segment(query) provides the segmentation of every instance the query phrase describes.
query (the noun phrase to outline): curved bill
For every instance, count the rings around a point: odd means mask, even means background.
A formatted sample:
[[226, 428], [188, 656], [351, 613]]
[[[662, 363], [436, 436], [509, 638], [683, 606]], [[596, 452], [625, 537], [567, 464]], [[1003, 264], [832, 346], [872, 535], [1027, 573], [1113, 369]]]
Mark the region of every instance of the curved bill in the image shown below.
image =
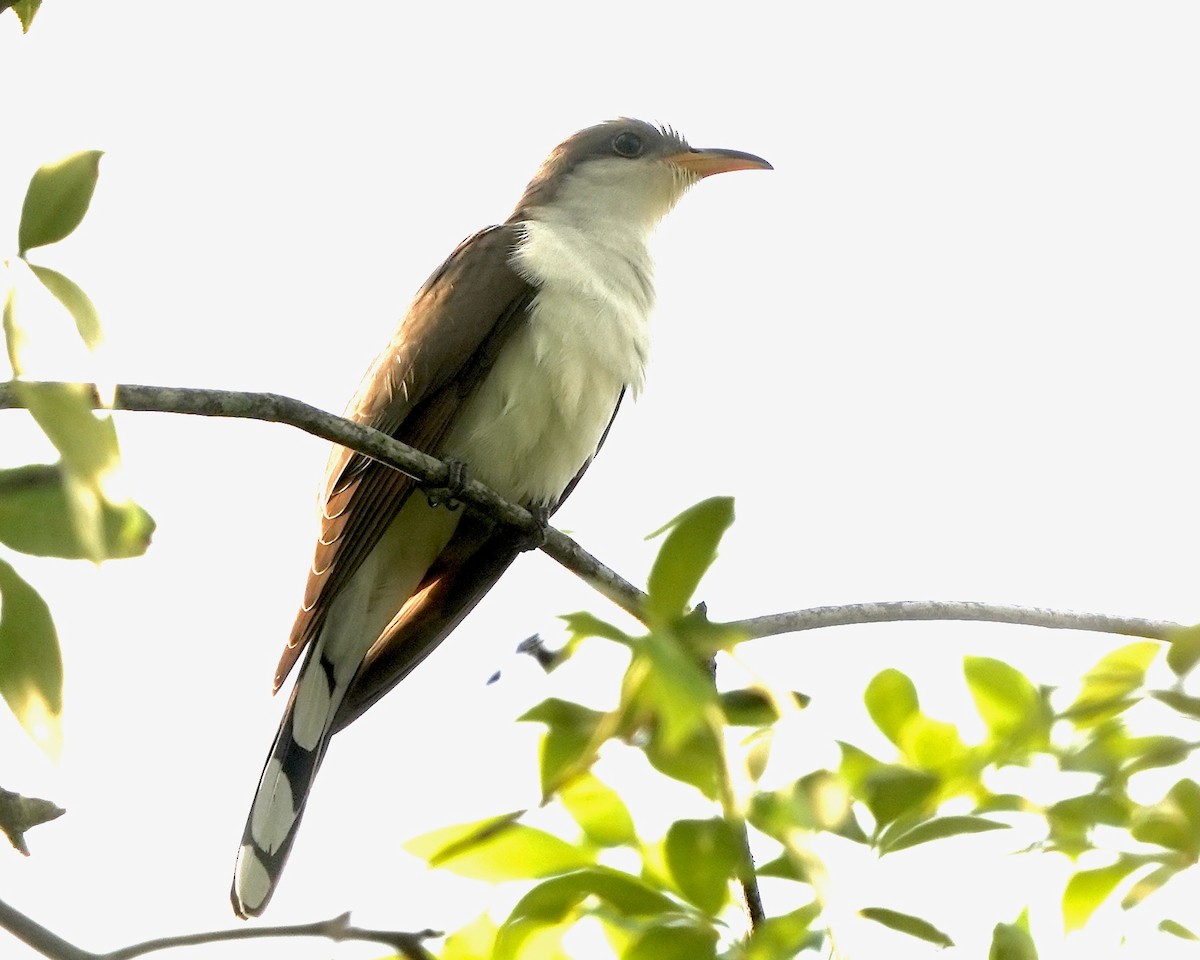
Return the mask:
[[773, 169], [772, 165], [764, 159], [752, 154], [735, 150], [719, 148], [695, 148], [666, 156], [666, 161], [701, 178], [720, 173], [740, 170]]

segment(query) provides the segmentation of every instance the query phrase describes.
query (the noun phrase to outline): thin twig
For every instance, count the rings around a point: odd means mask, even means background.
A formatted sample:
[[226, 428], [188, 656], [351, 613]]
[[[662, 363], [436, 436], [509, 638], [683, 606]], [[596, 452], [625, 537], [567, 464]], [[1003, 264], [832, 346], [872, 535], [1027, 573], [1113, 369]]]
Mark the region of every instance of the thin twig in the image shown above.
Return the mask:
[[350, 925], [350, 913], [326, 920], [305, 924], [263, 927], [241, 927], [152, 939], [104, 953], [87, 951], [66, 941], [0, 900], [0, 925], [50, 960], [128, 960], [154, 952], [182, 947], [237, 940], [302, 937], [327, 939], [333, 942], [354, 941], [384, 944], [412, 960], [432, 960], [432, 955], [422, 946], [425, 940], [441, 936], [439, 932], [428, 930], [413, 933], [409, 932], [361, 928]]
[[896, 601], [827, 606], [778, 613], [729, 622], [725, 625], [752, 639], [837, 626], [872, 623], [915, 621], [966, 621], [1003, 623], [1057, 629], [1087, 631], [1169, 641], [1182, 625], [1174, 622], [1033, 607], [1027, 607], [967, 601]]

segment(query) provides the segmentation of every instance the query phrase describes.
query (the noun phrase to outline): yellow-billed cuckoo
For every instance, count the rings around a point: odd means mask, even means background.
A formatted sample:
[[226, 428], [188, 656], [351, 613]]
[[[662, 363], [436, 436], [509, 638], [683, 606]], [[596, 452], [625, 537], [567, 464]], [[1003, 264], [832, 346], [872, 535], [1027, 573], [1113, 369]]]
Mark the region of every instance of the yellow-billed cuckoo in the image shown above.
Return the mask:
[[[464, 465], [470, 475], [505, 497], [548, 515], [562, 503], [594, 457], [625, 393], [641, 387], [648, 350], [648, 320], [654, 297], [647, 241], [654, 227], [691, 185], [713, 173], [771, 167], [759, 157], [733, 150], [692, 148], [675, 131], [626, 118], [582, 129], [554, 150], [528, 186], [510, 219], [466, 239], [421, 288], [389, 345], [377, 358], [352, 401], [348, 416], [428, 453]], [[277, 691], [305, 648], [307, 653], [259, 782], [237, 859], [232, 891], [233, 908], [242, 917], [260, 913], [270, 898], [291, 846], [308, 793], [331, 735], [350, 723], [408, 674], [468, 613], [528, 542], [525, 535], [424, 495], [410, 477], [342, 447], [335, 447], [326, 473], [320, 534], [301, 609], [274, 677]]]

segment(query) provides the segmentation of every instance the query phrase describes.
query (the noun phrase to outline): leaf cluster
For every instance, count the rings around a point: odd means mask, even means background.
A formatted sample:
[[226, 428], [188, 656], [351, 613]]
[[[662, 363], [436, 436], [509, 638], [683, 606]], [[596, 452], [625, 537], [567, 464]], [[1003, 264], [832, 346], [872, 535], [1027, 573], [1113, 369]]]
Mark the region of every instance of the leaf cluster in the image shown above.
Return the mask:
[[[80, 225], [91, 203], [99, 173], [100, 151], [83, 151], [38, 168], [27, 187], [17, 232], [17, 257], [3, 262], [8, 281], [1, 290], [3, 335], [16, 391], [61, 458], [56, 464], [29, 464], [0, 470], [0, 543], [10, 550], [33, 555], [99, 561], [140, 555], [147, 548], [154, 524], [148, 514], [131, 500], [113, 493], [120, 457], [115, 426], [108, 412], [94, 413], [92, 388], [81, 384], [25, 382], [24, 345], [31, 332], [19, 309], [21, 278], [41, 286], [72, 318], [81, 340], [94, 351], [104, 339], [97, 309], [81, 287], [59, 271], [28, 261], [29, 252], [64, 240]], [[14, 566], [0, 557], [0, 692], [18, 720], [42, 747], [54, 753], [60, 738], [59, 719], [62, 707], [62, 666], [56, 631], [48, 606]], [[24, 2], [13, 7], [27, 29], [38, 4]]]
[[[1041, 825], [1043, 837], [1026, 855], [1106, 853], [1112, 866], [1077, 871], [1063, 893], [1062, 916], [1067, 931], [1081, 927], [1101, 903], [1126, 881], [1122, 906], [1129, 910], [1196, 862], [1200, 847], [1200, 786], [1182, 776], [1158, 803], [1141, 805], [1128, 795], [1129, 780], [1142, 770], [1177, 766], [1192, 757], [1196, 743], [1165, 735], [1135, 736], [1124, 726], [1123, 713], [1139, 702], [1194, 723], [1200, 716], [1197, 700], [1184, 690], [1184, 680], [1200, 658], [1200, 630], [1180, 633], [1167, 653], [1176, 681], [1170, 689], [1148, 689], [1145, 674], [1163, 645], [1140, 641], [1110, 652], [1090, 669], [1071, 700], [996, 658], [965, 657], [962, 674], [986, 733], [980, 742], [966, 742], [955, 724], [925, 714], [915, 682], [897, 669], [879, 671], [865, 690], [864, 707], [895, 753], [882, 758], [842, 741], [838, 768], [798, 771], [789, 785], [772, 791], [759, 786], [777, 721], [809, 703], [805, 695], [764, 686], [722, 691], [715, 682], [714, 655], [736, 653], [745, 639], [688, 606], [734, 515], [729, 499], [716, 498], [697, 505], [670, 523], [648, 582], [647, 632], [635, 636], [587, 613], [566, 617], [571, 638], [548, 669], [579, 653], [584, 640], [616, 644], [629, 654], [617, 706], [606, 712], [559, 698], [547, 698], [520, 717], [545, 726], [539, 750], [543, 803], [560, 805], [578, 828], [574, 836], [560, 836], [525, 823], [523, 810], [417, 837], [407, 847], [432, 865], [489, 882], [523, 881], [529, 889], [499, 923], [485, 915], [447, 940], [443, 957], [567, 957], [564, 936], [585, 917], [599, 923], [614, 956], [639, 959], [652, 956], [764, 960], [827, 951], [836, 937], [822, 899], [822, 865], [811, 842], [816, 833], [831, 833], [887, 857], [931, 843], [970, 843], [969, 835], [1010, 830], [1018, 820]], [[628, 803], [592, 770], [603, 750], [637, 750], [659, 774], [692, 787], [712, 803], [712, 817], [675, 820], [659, 838], [642, 835]], [[989, 787], [999, 771], [1048, 761], [1062, 771], [1094, 774], [1092, 791], [1049, 804]], [[858, 917], [943, 948], [954, 941], [937, 922], [873, 903], [860, 908]], [[797, 892], [792, 909], [746, 922], [738, 907], [761, 878], [786, 881]], [[997, 960], [1026, 960], [1038, 956], [1026, 915], [994, 925], [990, 955]], [[1101, 846], [1099, 826], [1116, 827], [1129, 844], [1112, 849]], [[1161, 929], [1183, 937], [1190, 932], [1179, 921], [1163, 917]]]

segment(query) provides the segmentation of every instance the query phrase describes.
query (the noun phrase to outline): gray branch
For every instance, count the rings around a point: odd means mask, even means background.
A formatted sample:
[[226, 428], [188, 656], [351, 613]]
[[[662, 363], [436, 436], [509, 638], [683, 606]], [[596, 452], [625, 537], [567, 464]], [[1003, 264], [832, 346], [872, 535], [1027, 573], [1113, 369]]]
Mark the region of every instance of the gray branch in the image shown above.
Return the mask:
[[[278, 394], [196, 388], [121, 385], [116, 388], [115, 409], [259, 420], [288, 424], [313, 435], [343, 445], [411, 475], [433, 489], [448, 484], [450, 474], [445, 464], [381, 432]], [[1164, 639], [1181, 626], [1170, 622], [1046, 609], [969, 602], [907, 601], [821, 607], [756, 617], [727, 624], [753, 638], [852, 624], [926, 620], [983, 621]], [[641, 617], [646, 595], [558, 530], [549, 527], [542, 550], [634, 616]], [[478, 482], [468, 479], [460, 498], [494, 518], [531, 534], [539, 533], [538, 523], [529, 511], [504, 499]], [[21, 407], [25, 405], [11, 383], [0, 383], [0, 409]]]
[[328, 920], [305, 924], [263, 927], [242, 927], [153, 939], [104, 953], [95, 953], [71, 944], [4, 902], [0, 900], [0, 925], [50, 960], [128, 960], [154, 952], [182, 947], [237, 940], [298, 937], [323, 938], [333, 942], [354, 941], [378, 943], [388, 946], [410, 960], [434, 960], [422, 944], [426, 939], [441, 936], [437, 931], [427, 930], [414, 933], [360, 928], [351, 925], [349, 913]]
[[1183, 627], [1178, 623], [1140, 618], [1127, 618], [1091, 613], [966, 601], [894, 601], [819, 607], [773, 614], [727, 623], [751, 639], [837, 626], [871, 623], [914, 621], [963, 621], [1003, 623], [1047, 628], [1095, 632], [1170, 641], [1174, 632]]
[[[378, 431], [290, 398], [271, 393], [136, 385], [117, 386], [114, 409], [130, 411], [157, 412], [239, 419], [251, 419], [290, 425], [310, 434], [347, 447], [412, 476], [429, 488], [445, 487], [450, 479], [445, 463]], [[619, 606], [637, 617], [646, 595], [555, 528], [548, 528], [542, 551], [571, 570]], [[529, 510], [506, 500], [481, 483], [469, 479], [458, 498], [490, 516], [535, 536], [542, 530]], [[0, 409], [21, 408], [26, 405], [11, 383], [0, 383]]]

